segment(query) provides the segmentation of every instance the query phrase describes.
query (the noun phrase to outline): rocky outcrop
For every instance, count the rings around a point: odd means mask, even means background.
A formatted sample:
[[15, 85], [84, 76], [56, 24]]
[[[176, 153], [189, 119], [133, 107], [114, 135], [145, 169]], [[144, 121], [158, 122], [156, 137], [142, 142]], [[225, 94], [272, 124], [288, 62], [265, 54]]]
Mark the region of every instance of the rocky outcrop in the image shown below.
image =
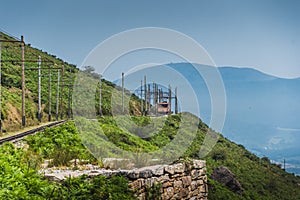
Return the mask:
[[236, 179], [234, 174], [226, 167], [222, 166], [215, 168], [211, 176], [212, 179], [217, 181], [227, 186], [229, 189], [238, 194], [242, 194], [243, 190], [242, 186], [241, 185], [237, 179]]

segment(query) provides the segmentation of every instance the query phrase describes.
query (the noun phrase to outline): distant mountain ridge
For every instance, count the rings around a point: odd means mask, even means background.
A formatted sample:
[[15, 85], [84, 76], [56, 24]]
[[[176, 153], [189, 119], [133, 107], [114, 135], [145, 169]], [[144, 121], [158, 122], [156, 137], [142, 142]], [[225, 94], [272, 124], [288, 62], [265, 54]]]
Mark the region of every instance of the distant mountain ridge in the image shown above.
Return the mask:
[[223, 79], [229, 81], [267, 81], [277, 79], [277, 77], [270, 75], [264, 73], [252, 68], [239, 68], [233, 67], [226, 66], [222, 67], [218, 67]]
[[[218, 68], [223, 81], [226, 93], [227, 108], [226, 118], [223, 130], [223, 134], [231, 140], [244, 145], [249, 149], [261, 156], [268, 156], [272, 160], [282, 163], [284, 159], [291, 164], [299, 167], [299, 169], [289, 169], [293, 172], [300, 173], [300, 148], [297, 142], [300, 138], [300, 123], [300, 78], [292, 79], [285, 79], [266, 74], [251, 68], [239, 68], [226, 66]], [[211, 103], [209, 91], [203, 78], [196, 75], [197, 73], [191, 64], [187, 63], [176, 63], [167, 65], [179, 72], [187, 78], [193, 87], [198, 97], [201, 111], [200, 116], [205, 123], [209, 124], [211, 115]], [[209, 66], [195, 64], [202, 70], [209, 70]], [[285, 129], [278, 129], [278, 127], [288, 127]]]

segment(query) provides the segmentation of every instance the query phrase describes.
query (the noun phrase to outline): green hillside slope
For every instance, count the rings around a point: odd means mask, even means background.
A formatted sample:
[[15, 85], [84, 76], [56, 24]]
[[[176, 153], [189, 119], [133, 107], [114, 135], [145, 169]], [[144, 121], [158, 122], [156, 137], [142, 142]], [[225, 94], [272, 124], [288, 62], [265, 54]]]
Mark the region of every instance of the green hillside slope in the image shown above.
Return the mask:
[[[140, 116], [139, 105], [140, 100], [135, 96], [131, 96], [130, 109], [130, 120], [135, 123], [129, 123], [120, 116], [111, 116], [111, 96], [114, 89], [121, 93], [120, 88], [110, 82], [103, 79], [103, 93], [102, 116], [97, 121], [84, 119], [53, 128], [27, 138], [28, 148], [21, 150], [16, 150], [8, 145], [0, 148], [0, 155], [4, 168], [9, 170], [4, 172], [1, 180], [0, 196], [5, 197], [10, 192], [28, 193], [30, 187], [29, 193], [41, 195], [41, 199], [45, 199], [57, 191], [54, 186], [48, 188], [46, 182], [42, 181], [40, 177], [36, 175], [36, 169], [41, 159], [52, 159], [54, 165], [60, 166], [68, 164], [70, 160], [77, 158], [95, 162], [95, 158], [86, 150], [82, 143], [91, 145], [98, 154], [99, 158], [119, 156], [113, 148], [115, 146], [123, 150], [133, 152], [131, 159], [138, 165], [152, 164], [145, 155], [154, 151], [158, 151], [173, 141], [177, 135], [183, 144], [187, 138], [194, 138], [192, 143], [188, 145], [188, 149], [182, 149], [177, 145], [172, 146], [170, 151], [164, 154], [166, 160], [182, 151], [179, 158], [187, 160], [194, 158], [199, 159], [199, 151], [208, 131], [213, 131], [197, 117], [189, 113], [182, 113], [165, 117], [155, 118]], [[206, 157], [200, 158], [207, 160], [207, 172], [209, 179], [209, 199], [272, 199], [279, 200], [283, 199], [292, 200], [300, 199], [300, 178], [286, 172], [277, 165], [273, 164], [266, 158], [259, 158], [240, 145], [233, 143], [220, 135], [216, 144]], [[2, 60], [16, 60], [2, 63], [2, 96], [1, 94], [3, 128], [3, 132], [20, 129], [21, 125], [21, 62], [21, 51], [18, 43], [2, 43]], [[65, 119], [68, 109], [68, 89], [67, 84], [72, 84], [78, 68], [44, 52], [26, 45], [25, 50], [25, 60], [37, 60], [39, 55], [45, 62], [41, 67], [48, 67], [48, 62], [54, 67], [64, 66], [65, 88], [61, 91], [63, 106], [60, 111]], [[37, 68], [37, 62], [26, 63], [26, 111], [27, 125], [38, 124], [37, 115], [37, 71], [29, 68]], [[233, 173], [244, 189], [240, 195], [232, 191], [226, 186], [210, 178], [213, 170], [220, 166], [225, 166]], [[48, 105], [48, 84], [49, 70], [42, 70], [42, 96], [43, 122], [47, 121]], [[51, 86], [51, 109], [52, 119], [55, 115], [55, 101], [57, 85], [54, 81]], [[99, 75], [95, 74], [92, 67], [85, 67], [85, 73], [89, 76], [99, 80]], [[14, 185], [16, 177], [23, 187], [21, 192], [10, 188], [19, 188]], [[90, 132], [78, 133], [77, 126], [89, 127]], [[26, 184], [30, 179], [36, 182], [45, 190], [34, 188], [34, 184]], [[98, 130], [106, 136], [97, 137], [101, 140], [107, 138], [99, 143], [95, 138]], [[57, 70], [53, 70], [50, 75], [52, 80], [57, 80]], [[196, 122], [197, 131], [195, 136], [189, 128]], [[95, 95], [96, 111], [99, 107], [98, 99], [97, 91]], [[15, 39], [2, 33], [0, 39]], [[9, 164], [6, 154], [10, 154], [14, 162]], [[185, 130], [180, 129], [182, 123], [186, 123]], [[179, 130], [185, 133], [184, 137], [180, 137]], [[25, 173], [27, 179], [21, 178]], [[67, 188], [65, 192], [71, 192]], [[146, 125], [153, 123], [150, 127]], [[182, 119], [183, 114], [186, 120]], [[72, 95], [72, 87], [70, 91]]]
[[[32, 47], [27, 43], [25, 46], [25, 106], [26, 126], [34, 125], [38, 124], [37, 114], [38, 112], [38, 57], [41, 56], [41, 94], [42, 122], [48, 121], [49, 113], [49, 101], [50, 105], [51, 120], [55, 120], [56, 114], [56, 95], [59, 94], [59, 118], [67, 118], [68, 112], [68, 105], [69, 89], [70, 91], [70, 98], [72, 98], [72, 92], [74, 85], [74, 80], [79, 69], [76, 66], [63, 61], [55, 56], [43, 51]], [[2, 66], [1, 74], [2, 96], [1, 94], [2, 106], [1, 113], [3, 133], [18, 130], [22, 128], [21, 125], [22, 115], [21, 111], [22, 101], [22, 89], [21, 82], [22, 78], [21, 73], [21, 48], [19, 42], [2, 42], [1, 68]], [[117, 91], [121, 89], [114, 84], [103, 79], [102, 80], [102, 93], [103, 99], [102, 106], [103, 114], [110, 114], [110, 100], [111, 92], [115, 87]], [[0, 32], [0, 40], [20, 41], [19, 40], [4, 33]], [[134, 102], [131, 102], [131, 111], [139, 115], [138, 105], [138, 101]], [[93, 72], [93, 67], [86, 67], [85, 72], [97, 78], [99, 76]], [[58, 69], [60, 74], [59, 90], [57, 90], [58, 84]], [[97, 108], [99, 106], [97, 93], [95, 100]], [[49, 99], [49, 93], [50, 95], [50, 102]]]
[[[168, 116], [162, 127], [153, 127], [160, 129], [156, 132], [150, 132], [154, 129], [148, 131], [151, 133], [148, 138], [140, 138], [136, 132], [128, 126], [126, 131], [118, 126], [114, 118], [107, 116], [101, 117], [97, 123], [82, 119], [81, 123], [93, 128], [92, 132], [79, 133], [73, 122], [63, 126], [48, 130], [44, 133], [40, 133], [27, 139], [29, 146], [29, 150], [41, 155], [46, 159], [53, 159], [58, 165], [62, 164], [54, 160], [66, 158], [64, 157], [57, 157], [58, 153], [67, 156], [69, 160], [76, 158], [93, 160], [88, 152], [82, 146], [81, 141], [90, 142], [94, 152], [101, 159], [107, 157], [119, 157], [119, 153], [110, 150], [107, 154], [108, 147], [112, 150], [114, 145], [124, 150], [133, 152], [133, 157], [129, 158], [138, 166], [140, 166], [152, 164], [145, 154], [154, 151], [158, 150], [172, 141], [178, 132], [181, 121], [181, 114]], [[286, 172], [277, 165], [273, 164], [266, 158], [259, 158], [247, 150], [241, 145], [236, 144], [228, 140], [220, 135], [218, 141], [209, 154], [204, 158], [207, 162], [207, 171], [209, 187], [209, 200], [230, 199], [243, 199], [280, 200], [284, 199], [289, 200], [298, 200], [300, 197], [300, 178]], [[220, 166], [225, 166], [232, 172], [240, 183], [243, 189], [242, 194], [238, 194], [232, 191], [226, 186], [218, 182], [211, 179], [211, 175], [214, 169]], [[197, 119], [199, 123], [197, 133], [193, 142], [180, 158], [186, 160], [193, 158], [199, 159], [199, 151], [208, 130], [212, 131], [203, 122], [193, 115], [189, 114], [190, 121]], [[134, 117], [134, 121], [138, 124], [146, 124], [153, 120], [148, 117]], [[97, 139], [94, 134], [98, 134], [100, 129], [103, 130], [108, 139], [106, 143]], [[174, 148], [173, 150], [175, 154], [179, 149]], [[165, 157], [169, 156], [166, 152]]]
[[[260, 199], [264, 200], [268, 199], [272, 200], [277, 199], [300, 199], [300, 178], [286, 172], [277, 165], [272, 163], [266, 158], [259, 158], [247, 150], [241, 145], [236, 144], [228, 140], [220, 135], [217, 143], [209, 154], [204, 158], [207, 162], [207, 171], [209, 179], [209, 199]], [[129, 132], [119, 129], [111, 119], [108, 121], [106, 117], [100, 119], [100, 127], [106, 127], [106, 134], [108, 138], [121, 148], [134, 151], [141, 148], [146, 152], [152, 149], [161, 148], [172, 140], [177, 133], [180, 125], [181, 114], [169, 116], [161, 129], [150, 137], [145, 138], [141, 143], [140, 138], [134, 139], [136, 135], [133, 131]], [[210, 176], [213, 170], [219, 166], [224, 166], [234, 173], [237, 179], [241, 184], [244, 192], [240, 195], [233, 192], [223, 185], [211, 179]], [[209, 128], [199, 119], [198, 131], [193, 143], [181, 157], [187, 159], [192, 158], [199, 159], [198, 154], [204, 139]], [[150, 118], [138, 117], [136, 120], [141, 123]], [[188, 115], [191, 121], [195, 120], [196, 116]], [[174, 148], [174, 153], [178, 150]]]

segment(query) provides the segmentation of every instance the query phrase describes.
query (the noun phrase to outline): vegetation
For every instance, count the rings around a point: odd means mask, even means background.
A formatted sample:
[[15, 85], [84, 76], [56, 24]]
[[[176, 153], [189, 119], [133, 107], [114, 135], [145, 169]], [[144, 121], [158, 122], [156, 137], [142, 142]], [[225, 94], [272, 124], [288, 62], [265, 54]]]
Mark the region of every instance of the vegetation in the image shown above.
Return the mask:
[[[232, 142], [220, 135], [218, 140], [215, 146], [204, 159], [207, 161], [207, 168], [208, 178], [216, 167], [223, 165], [230, 169], [236, 176], [236, 177], [241, 184], [244, 190], [242, 195], [235, 194], [225, 186], [209, 178], [209, 199], [300, 199], [300, 188], [298, 184], [300, 183], [300, 178], [286, 172], [277, 165], [271, 163], [266, 157], [260, 158], [251, 153], [242, 146]], [[124, 130], [117, 126], [116, 120], [112, 117], [102, 117], [99, 119], [100, 127], [105, 127], [105, 133], [109, 140], [121, 148], [132, 151], [136, 151], [139, 149], [146, 152], [150, 152], [162, 147], [173, 139], [177, 132], [180, 125], [180, 114], [169, 116], [164, 122], [164, 126], [155, 134], [150, 134], [150, 137], [142, 138], [137, 137], [132, 133]], [[199, 159], [199, 150], [204, 140], [205, 135], [209, 129], [204, 123], [199, 120], [198, 131], [193, 142], [181, 157], [187, 159], [192, 158]], [[134, 121], [139, 124], [145, 123], [149, 125], [149, 118], [145, 117], [135, 117]], [[154, 120], [153, 124], [160, 123], [155, 121], [156, 119], [150, 119]], [[127, 129], [132, 129], [128, 124]], [[192, 118], [196, 116], [189, 115]]]
[[[39, 56], [41, 56], [42, 63], [41, 64], [41, 91], [42, 113], [42, 122], [46, 122], [48, 119], [49, 107], [49, 90], [51, 95], [50, 100], [51, 104], [50, 105], [52, 119], [54, 119], [56, 114], [56, 99], [57, 91], [58, 67], [60, 72], [59, 101], [59, 117], [66, 118], [68, 111], [68, 105], [69, 89], [72, 98], [73, 89], [72, 85], [79, 70], [75, 65], [67, 63], [53, 55], [47, 53], [32, 47], [26, 43], [25, 48], [25, 83], [26, 87], [25, 98], [25, 104], [26, 122], [27, 126], [38, 124], [37, 114], [38, 110], [38, 66], [37, 61]], [[2, 108], [1, 113], [3, 133], [9, 132], [21, 129], [21, 121], [22, 117], [21, 110], [22, 95], [21, 88], [21, 52], [20, 43], [13, 43], [3, 42], [2, 45], [1, 65], [2, 69], [1, 71], [2, 79], [1, 78], [2, 93], [1, 97], [2, 103]], [[121, 93], [121, 88], [110, 82], [102, 78], [102, 115], [112, 115], [111, 104], [111, 100], [112, 92], [116, 92], [116, 96]], [[138, 108], [140, 108], [138, 98], [134, 95], [130, 96], [130, 98], [136, 101], [130, 101], [130, 113], [136, 115], [140, 115], [141, 113]], [[100, 76], [96, 73], [94, 68], [90, 66], [86, 66], [83, 70], [83, 72], [97, 81], [98, 85]], [[91, 99], [95, 102], [96, 110], [99, 111], [99, 85], [96, 88], [96, 94], [94, 99]], [[4, 33], [0, 32], [0, 39], [7, 40], [16, 40], [16, 39]], [[50, 81], [51, 87], [49, 88], [49, 79]], [[53, 68], [49, 71], [47, 68]], [[128, 94], [129, 94], [129, 91], [124, 91]], [[64, 83], [61, 82], [63, 78]]]
[[[126, 178], [116, 176], [109, 179], [99, 175], [89, 180], [85, 175], [77, 178], [70, 178], [61, 183], [49, 182], [43, 179], [42, 176], [37, 173], [38, 166], [41, 162], [36, 155], [40, 153], [42, 157], [54, 159], [59, 156], [51, 153], [54, 152], [54, 148], [60, 146], [70, 140], [68, 147], [61, 147], [62, 152], [66, 152], [66, 148], [71, 148], [68, 152], [70, 153], [79, 151], [80, 153], [76, 156], [89, 156], [85, 148], [83, 148], [78, 140], [78, 135], [74, 132], [69, 134], [62, 139], [58, 138], [64, 134], [58, 133], [58, 137], [52, 141], [49, 141], [49, 129], [35, 137], [34, 135], [27, 139], [31, 145], [27, 150], [17, 149], [10, 143], [6, 143], [0, 147], [0, 166], [1, 170], [0, 185], [0, 199], [55, 199], [59, 200], [82, 199], [98, 199], [102, 200], [111, 199], [115, 200], [124, 199], [135, 199], [133, 192], [128, 185], [128, 181]], [[72, 130], [75, 125], [69, 124], [59, 128], [55, 128], [54, 132], [65, 129], [66, 130]], [[37, 143], [37, 139], [41, 139], [42, 135], [47, 137], [41, 142]], [[66, 159], [71, 159], [71, 157], [63, 157]], [[39, 149], [37, 145], [43, 145]], [[46, 146], [46, 142], [50, 142]], [[64, 163], [57, 163], [60, 165]]]
[[[134, 196], [128, 185], [128, 181], [123, 177], [114, 177], [110, 179], [100, 176], [89, 179], [85, 176], [68, 179], [62, 183], [49, 182], [41, 177], [37, 171], [44, 159], [50, 159], [53, 166], [69, 166], [72, 159], [77, 159], [92, 163], [98, 162], [96, 158], [110, 157], [117, 156], [120, 150], [134, 153], [131, 158], [139, 167], [149, 163], [149, 159], [146, 155], [153, 152], [163, 153], [166, 160], [174, 155], [184, 159], [205, 159], [207, 163], [207, 173], [209, 177], [215, 168], [222, 165], [230, 169], [244, 188], [242, 195], [236, 194], [223, 185], [209, 178], [209, 196], [210, 200], [219, 199], [300, 199], [300, 178], [286, 172], [277, 165], [271, 163], [267, 157], [259, 158], [247, 150], [241, 145], [236, 144], [228, 140], [221, 135], [213, 149], [203, 158], [198, 155], [208, 131], [214, 132], [209, 127], [196, 117], [188, 113], [183, 113], [166, 117], [153, 118], [141, 116], [139, 98], [130, 94], [130, 109], [126, 117], [119, 115], [120, 105], [116, 105], [116, 111], [112, 110], [111, 98], [114, 91], [116, 96], [116, 102], [120, 101], [120, 88], [108, 81], [102, 79], [102, 116], [96, 121], [89, 120], [82, 118], [58, 127], [47, 129], [43, 132], [26, 138], [27, 147], [22, 149], [16, 148], [8, 142], [0, 147], [0, 199], [134, 199]], [[16, 61], [2, 62], [2, 116], [4, 132], [20, 128], [21, 90], [20, 62]], [[37, 71], [26, 70], [26, 115], [28, 124], [37, 124]], [[52, 65], [60, 66], [64, 65], [65, 72], [64, 77], [68, 82], [73, 83], [77, 71], [76, 67], [46, 53], [26, 45], [25, 50], [25, 60], [36, 60], [39, 55], [45, 60], [41, 67], [48, 67], [48, 63]], [[15, 43], [6, 43], [2, 51], [2, 60], [20, 60], [21, 56], [19, 45]], [[49, 74], [48, 70], [44, 70], [42, 80], [43, 121], [47, 121], [48, 103], [48, 80]], [[160, 199], [159, 195], [160, 185], [156, 185], [152, 188], [147, 188], [147, 196], [151, 199]], [[64, 87], [61, 100], [63, 104], [62, 112], [66, 116], [68, 96], [68, 88]], [[99, 75], [95, 73], [93, 67], [86, 67], [82, 72], [92, 79], [99, 80]], [[91, 100], [96, 102], [94, 109], [99, 110], [99, 84], [95, 96]], [[161, 152], [163, 148], [174, 141], [176, 137], [180, 139], [171, 147], [169, 152]], [[51, 102], [55, 102], [56, 84], [51, 85]], [[37, 63], [26, 63], [26, 68], [37, 68]], [[51, 104], [51, 114], [55, 116], [55, 104]], [[56, 71], [52, 71], [52, 81], [57, 79]], [[85, 147], [95, 150], [93, 156]], [[2, 34], [3, 39], [14, 39], [6, 35]], [[186, 145], [188, 149], [180, 149], [180, 145]], [[79, 109], [77, 115], [87, 111]], [[185, 143], [188, 139], [192, 139], [192, 144]], [[75, 127], [84, 127], [79, 132]], [[197, 126], [196, 132], [191, 128]], [[181, 129], [184, 124], [185, 129]]]
[[48, 159], [52, 160], [51, 165], [58, 166], [66, 166], [70, 165], [70, 161], [74, 159], [84, 160], [87, 162], [95, 162], [96, 160], [90, 153], [83, 145], [79, 136], [77, 130], [72, 122], [53, 128], [49, 128], [42, 132], [35, 135], [29, 136], [26, 139], [26, 141], [29, 146], [28, 150], [36, 155], [38, 155], [43, 159]]

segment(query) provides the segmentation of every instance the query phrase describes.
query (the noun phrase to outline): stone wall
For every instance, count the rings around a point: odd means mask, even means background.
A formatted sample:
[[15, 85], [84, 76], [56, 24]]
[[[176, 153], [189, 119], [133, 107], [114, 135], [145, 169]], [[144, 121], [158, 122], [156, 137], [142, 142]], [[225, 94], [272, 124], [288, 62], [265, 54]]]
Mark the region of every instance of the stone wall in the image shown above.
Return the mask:
[[61, 181], [69, 177], [76, 177], [85, 174], [89, 176], [102, 175], [108, 177], [118, 175], [127, 177], [132, 188], [136, 193], [139, 200], [146, 200], [146, 188], [149, 188], [156, 184], [160, 185], [160, 193], [163, 200], [187, 199], [194, 200], [198, 199], [203, 200], [207, 199], [208, 192], [206, 170], [206, 163], [202, 160], [193, 160], [187, 163], [179, 163], [171, 165], [158, 165], [129, 170], [112, 170], [104, 169], [74, 170], [61, 170], [47, 169], [40, 171], [47, 179], [55, 181]]
[[142, 200], [146, 199], [145, 188], [153, 186], [153, 184], [161, 184], [161, 191], [162, 199], [166, 200], [171, 199], [189, 199], [193, 200], [200, 199], [202, 200], [207, 199], [208, 190], [207, 185], [207, 181], [205, 161], [199, 160], [194, 160], [189, 164], [180, 163], [171, 165], [161, 165], [153, 166], [142, 168], [132, 171], [126, 176], [131, 180], [130, 184], [133, 188], [137, 190], [138, 199]]

